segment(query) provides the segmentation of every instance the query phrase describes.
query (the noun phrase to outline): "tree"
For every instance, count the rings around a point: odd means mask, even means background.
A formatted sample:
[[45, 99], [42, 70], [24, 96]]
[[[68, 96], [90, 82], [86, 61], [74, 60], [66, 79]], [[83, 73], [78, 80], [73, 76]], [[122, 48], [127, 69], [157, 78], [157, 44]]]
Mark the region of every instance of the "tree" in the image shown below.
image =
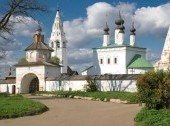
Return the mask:
[[[15, 23], [19, 23], [22, 22], [24, 17], [30, 17], [35, 18], [35, 15], [33, 15], [37, 12], [46, 12], [48, 11], [46, 7], [41, 4], [41, 3], [36, 0], [3, 0], [3, 2], [4, 4], [0, 6], [1, 10], [0, 16], [1, 14], [2, 16], [0, 18], [0, 37], [6, 39], [7, 39], [6, 35], [9, 34], [11, 35], [13, 31], [13, 27]], [[15, 21], [9, 19], [13, 18], [12, 17], [16, 19]], [[21, 17], [19, 18], [16, 16], [22, 16], [22, 19]], [[1, 11], [4, 10], [6, 11]]]

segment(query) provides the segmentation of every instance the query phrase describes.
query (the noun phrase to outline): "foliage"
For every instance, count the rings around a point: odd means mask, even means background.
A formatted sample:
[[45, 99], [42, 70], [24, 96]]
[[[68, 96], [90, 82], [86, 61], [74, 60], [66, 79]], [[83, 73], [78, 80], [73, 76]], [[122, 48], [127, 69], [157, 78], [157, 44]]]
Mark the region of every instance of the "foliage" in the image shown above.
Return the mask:
[[93, 92], [98, 91], [98, 89], [95, 78], [93, 80], [91, 77], [87, 76], [86, 79], [87, 83], [88, 83], [85, 88], [87, 92]]
[[0, 119], [14, 118], [23, 116], [39, 114], [48, 110], [48, 108], [44, 105], [38, 102], [28, 99], [25, 98], [20, 95], [12, 96], [6, 96], [0, 95]]
[[154, 71], [148, 72], [138, 78], [137, 80], [138, 98], [139, 102], [145, 103], [146, 107], [152, 109], [170, 108], [170, 71], [163, 72], [165, 71], [161, 70], [158, 70], [160, 71]]
[[21, 63], [26, 62], [26, 58], [23, 58], [19, 59], [18, 63]]
[[143, 108], [136, 116], [134, 120], [135, 120], [136, 124], [136, 126], [169, 126], [170, 122], [170, 110], [164, 109], [157, 110], [155, 109], [151, 109]]
[[[5, 39], [9, 39], [5, 36], [8, 34], [12, 34], [13, 30], [14, 24], [24, 22], [25, 17], [29, 17], [34, 18], [35, 16], [34, 14], [37, 12], [47, 12], [47, 8], [39, 2], [36, 0], [6, 0], [2, 2], [4, 4], [2, 5], [1, 6], [1, 11], [0, 16], [1, 14], [0, 23], [0, 37], [4, 38]], [[20, 17], [21, 15], [22, 17], [22, 18]], [[10, 19], [13, 18], [12, 20]]]
[[55, 64], [59, 65], [60, 61], [60, 59], [56, 56], [55, 56], [51, 58], [51, 62]]
[[111, 92], [91, 92], [75, 91], [56, 91], [52, 92], [36, 92], [39, 94], [48, 94], [59, 95], [65, 97], [71, 97], [69, 96], [74, 97], [74, 96], [89, 97], [93, 97], [95, 99], [100, 99], [102, 102], [105, 98], [108, 102], [111, 99], [119, 99], [125, 101], [125, 100], [129, 103], [137, 103], [137, 100], [136, 93], [124, 92], [112, 91], [114, 92], [109, 91]]

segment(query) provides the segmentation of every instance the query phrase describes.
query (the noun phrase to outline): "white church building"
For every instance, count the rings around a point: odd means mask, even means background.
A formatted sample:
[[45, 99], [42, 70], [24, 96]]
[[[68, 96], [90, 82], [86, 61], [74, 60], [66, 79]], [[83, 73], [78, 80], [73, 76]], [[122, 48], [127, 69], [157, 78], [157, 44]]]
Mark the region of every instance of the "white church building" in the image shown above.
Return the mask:
[[[10, 71], [8, 76], [4, 79], [0, 79], [0, 92], [19, 93], [33, 93], [37, 91], [47, 91], [70, 90], [80, 90], [84, 91], [87, 83], [85, 78], [89, 77], [94, 80], [95, 80], [99, 90], [102, 91], [127, 91], [136, 92], [136, 84], [135, 86], [137, 76], [146, 72], [153, 69], [152, 64], [147, 61], [145, 57], [146, 52], [146, 48], [136, 46], [135, 35], [136, 37], [134, 25], [133, 23], [130, 32], [130, 40], [129, 44], [125, 44], [125, 32], [124, 21], [119, 13], [118, 19], [115, 22], [116, 26], [115, 33], [115, 38], [114, 42], [110, 42], [109, 28], [107, 22], [104, 29], [103, 42], [103, 47], [93, 48], [93, 65], [86, 69], [81, 72], [79, 76], [76, 72], [71, 70], [68, 65], [67, 56], [67, 42], [63, 27], [63, 24], [60, 16], [60, 12], [58, 9], [57, 12], [52, 29], [51, 37], [48, 45], [44, 41], [44, 36], [42, 33], [42, 27], [38, 26], [33, 36], [32, 43], [25, 49], [26, 55], [26, 60], [19, 63], [15, 65], [16, 69], [16, 76], [11, 75]], [[59, 64], [55, 64], [51, 59], [53, 57], [57, 57], [61, 60]]]

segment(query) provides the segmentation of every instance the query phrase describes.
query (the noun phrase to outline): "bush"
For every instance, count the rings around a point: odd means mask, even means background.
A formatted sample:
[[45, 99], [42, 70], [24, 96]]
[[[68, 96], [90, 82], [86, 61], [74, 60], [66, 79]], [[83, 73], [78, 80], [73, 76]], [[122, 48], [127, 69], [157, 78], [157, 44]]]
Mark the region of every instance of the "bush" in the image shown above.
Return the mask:
[[168, 71], [165, 72], [161, 70], [157, 71], [154, 71], [148, 72], [143, 75], [140, 76], [137, 80], [138, 97], [138, 101], [142, 103], [145, 103], [146, 107], [150, 109], [155, 109], [170, 108], [170, 72]]
[[59, 65], [60, 61], [61, 60], [57, 57], [55, 56], [51, 58], [51, 62], [55, 64]]
[[158, 110], [152, 109], [143, 108], [136, 116], [134, 120], [135, 120], [136, 124], [136, 126], [169, 126], [170, 122], [170, 111], [166, 109], [162, 109]]
[[86, 76], [86, 80], [88, 84], [85, 86], [87, 87], [85, 87], [87, 92], [94, 92], [98, 91], [97, 84], [96, 85], [96, 80], [91, 78], [91, 77], [88, 76], [87, 78]]
[[19, 59], [18, 63], [22, 63], [27, 62], [26, 58], [23, 58]]

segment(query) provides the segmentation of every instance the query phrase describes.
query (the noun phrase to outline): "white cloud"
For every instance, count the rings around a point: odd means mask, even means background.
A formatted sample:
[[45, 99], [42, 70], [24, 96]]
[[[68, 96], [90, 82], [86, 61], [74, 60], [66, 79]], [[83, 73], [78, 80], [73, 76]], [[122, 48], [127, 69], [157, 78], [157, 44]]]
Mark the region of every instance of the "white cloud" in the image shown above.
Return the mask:
[[92, 59], [93, 61], [92, 56], [92, 49], [82, 48], [78, 48], [80, 49], [69, 49], [68, 52], [69, 56], [68, 54], [68, 59], [69, 65], [70, 65], [72, 69], [77, 70], [82, 70], [82, 69], [90, 66], [91, 64], [92, 66]]
[[[169, 3], [155, 7], [146, 7], [138, 8], [135, 12], [134, 19], [136, 23], [137, 27], [138, 30], [140, 34], [149, 34], [156, 35], [156, 34], [158, 35], [162, 33], [162, 32], [164, 33], [168, 26], [169, 28], [170, 22], [170, 16], [168, 16], [170, 13], [170, 3]], [[164, 29], [164, 32], [163, 31]]]
[[22, 21], [18, 23], [15, 23], [14, 28], [14, 34], [18, 36], [30, 36], [28, 37], [32, 36], [33, 32], [34, 33], [36, 26], [37, 28], [38, 22], [30, 17], [16, 16], [17, 17], [13, 17], [12, 16], [11, 21], [17, 22], [15, 21], [20, 20]]

